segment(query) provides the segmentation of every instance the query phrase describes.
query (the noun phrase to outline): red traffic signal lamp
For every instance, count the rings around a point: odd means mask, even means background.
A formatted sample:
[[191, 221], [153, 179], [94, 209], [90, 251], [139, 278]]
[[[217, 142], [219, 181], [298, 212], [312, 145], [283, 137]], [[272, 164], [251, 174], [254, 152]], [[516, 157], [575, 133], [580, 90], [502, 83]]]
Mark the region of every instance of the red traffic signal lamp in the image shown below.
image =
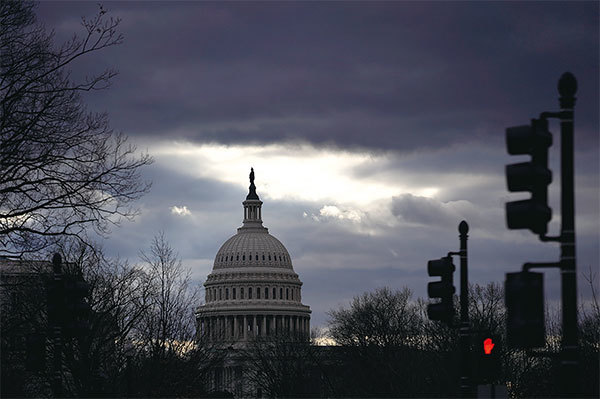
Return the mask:
[[440, 276], [442, 280], [428, 283], [428, 296], [431, 298], [441, 298], [440, 302], [429, 304], [427, 309], [427, 313], [430, 320], [442, 321], [450, 324], [454, 316], [453, 294], [455, 293], [455, 288], [453, 285], [453, 274], [456, 268], [452, 262], [452, 258], [448, 256], [440, 259], [428, 261], [428, 276]]
[[492, 352], [495, 345], [492, 338], [485, 338], [483, 342], [483, 346], [484, 354], [487, 355], [491, 355]]
[[487, 333], [476, 336], [476, 353], [478, 358], [476, 374], [477, 380], [481, 383], [493, 383], [501, 378], [500, 343], [496, 336]]
[[531, 161], [506, 166], [507, 187], [510, 192], [528, 191], [532, 193], [530, 199], [510, 202], [506, 203], [506, 211], [508, 229], [528, 229], [539, 235], [546, 235], [547, 227], [552, 215], [552, 211], [547, 204], [547, 196], [548, 186], [552, 180], [552, 173], [548, 168], [548, 149], [552, 144], [552, 136], [548, 129], [548, 123], [546, 119], [533, 119], [530, 125], [511, 127], [506, 129], [506, 142], [508, 153], [512, 155], [531, 155]]

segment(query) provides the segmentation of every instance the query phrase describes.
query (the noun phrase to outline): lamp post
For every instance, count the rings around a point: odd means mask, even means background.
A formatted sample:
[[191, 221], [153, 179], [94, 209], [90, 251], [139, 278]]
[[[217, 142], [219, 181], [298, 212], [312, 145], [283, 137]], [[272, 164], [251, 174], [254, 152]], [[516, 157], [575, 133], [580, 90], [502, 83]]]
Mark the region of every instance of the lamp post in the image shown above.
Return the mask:
[[577, 312], [576, 261], [574, 211], [574, 160], [573, 127], [575, 98], [574, 96], [577, 90], [577, 81], [571, 73], [567, 72], [561, 76], [558, 85], [560, 107], [561, 141], [561, 215], [562, 219], [560, 241], [561, 253], [560, 262], [562, 289], [562, 327], [563, 333], [561, 345], [562, 394], [566, 396], [572, 396], [576, 394], [578, 389], [578, 337]]
[[461, 397], [470, 397], [471, 391], [469, 377], [471, 373], [470, 366], [470, 352], [469, 348], [470, 342], [470, 330], [468, 308], [469, 295], [468, 294], [468, 282], [467, 243], [469, 227], [466, 221], [462, 220], [458, 226], [460, 242], [460, 277], [461, 281], [460, 292], [460, 308], [461, 306], [459, 335], [461, 356], [460, 357], [460, 369], [461, 371], [460, 384]]

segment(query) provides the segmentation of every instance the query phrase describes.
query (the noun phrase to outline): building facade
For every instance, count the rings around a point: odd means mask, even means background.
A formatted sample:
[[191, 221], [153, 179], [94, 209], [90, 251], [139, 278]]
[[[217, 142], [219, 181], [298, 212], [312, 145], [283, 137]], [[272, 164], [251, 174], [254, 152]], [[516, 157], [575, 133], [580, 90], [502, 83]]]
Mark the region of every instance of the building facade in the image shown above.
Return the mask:
[[257, 195], [254, 180], [254, 171], [251, 169], [249, 192], [243, 204], [243, 225], [237, 229], [237, 233], [226, 241], [216, 254], [213, 269], [204, 284], [205, 290], [205, 304], [199, 307], [196, 312], [198, 338], [214, 342], [237, 344], [257, 338], [265, 338], [285, 335], [308, 341], [310, 334], [310, 308], [302, 303], [302, 282], [294, 271], [291, 258], [285, 246], [262, 225], [262, 202]]

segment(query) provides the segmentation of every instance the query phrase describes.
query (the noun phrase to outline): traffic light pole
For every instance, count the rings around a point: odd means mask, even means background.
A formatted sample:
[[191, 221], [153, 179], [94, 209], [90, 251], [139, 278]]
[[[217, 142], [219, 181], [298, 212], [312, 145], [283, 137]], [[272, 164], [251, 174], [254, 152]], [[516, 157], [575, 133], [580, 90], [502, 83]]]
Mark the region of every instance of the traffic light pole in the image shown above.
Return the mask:
[[470, 343], [469, 303], [468, 284], [467, 243], [469, 226], [463, 219], [458, 227], [460, 242], [460, 252], [448, 252], [447, 256], [440, 259], [430, 260], [427, 267], [429, 276], [442, 276], [441, 281], [428, 282], [428, 297], [435, 299], [440, 298], [441, 302], [429, 304], [427, 308], [428, 319], [436, 321], [442, 321], [452, 328], [457, 328], [453, 321], [455, 313], [453, 299], [455, 288], [453, 284], [453, 274], [456, 268], [452, 262], [452, 256], [460, 255], [460, 309], [459, 344], [460, 348], [459, 365], [460, 380], [459, 385], [461, 397], [466, 398], [471, 397], [473, 393], [471, 386]]
[[[559, 236], [550, 237], [545, 234], [547, 222], [543, 224], [543, 229], [539, 229], [537, 225], [532, 227], [529, 222], [522, 225], [517, 223], [510, 225], [509, 204], [507, 204], [507, 217], [509, 228], [528, 228], [539, 234], [540, 239], [545, 242], [552, 241], [560, 243], [561, 253], [559, 262], [533, 263], [524, 263], [523, 268], [524, 273], [534, 268], [559, 268], [561, 272], [562, 308], [562, 336], [560, 353], [561, 365], [560, 390], [561, 396], [568, 397], [577, 396], [579, 388], [579, 355], [577, 309], [576, 262], [574, 197], [574, 116], [575, 94], [577, 90], [577, 81], [571, 73], [567, 72], [561, 76], [558, 84], [560, 112], [544, 112], [540, 115], [540, 119], [556, 118], [560, 120], [561, 132], [561, 231]], [[519, 137], [513, 133], [509, 134], [510, 127], [507, 131], [507, 143], [510, 138], [512, 144], [524, 142], [523, 136]], [[509, 182], [509, 190], [519, 174], [514, 172], [510, 178], [508, 174], [509, 167], [516, 168], [510, 164], [507, 168], [507, 178]], [[517, 147], [514, 152], [509, 145], [509, 154], [514, 155], [530, 152], [520, 152], [521, 148]], [[522, 191], [522, 187], [517, 184], [517, 189], [510, 191]], [[529, 348], [542, 345], [524, 345]], [[545, 200], [542, 205], [547, 205]], [[547, 356], [553, 354], [543, 354]]]
[[577, 312], [576, 260], [574, 210], [574, 151], [573, 126], [575, 98], [577, 83], [575, 77], [569, 73], [565, 73], [560, 78], [558, 88], [560, 96], [561, 146], [561, 214], [562, 218], [561, 235], [561, 256], [560, 260], [562, 284], [562, 321], [561, 364], [562, 371], [561, 392], [566, 396], [572, 396], [578, 392], [578, 337]]
[[463, 398], [471, 396], [471, 390], [469, 378], [471, 374], [470, 365], [470, 330], [468, 308], [468, 303], [469, 299], [468, 292], [468, 280], [467, 247], [468, 232], [469, 228], [468, 224], [464, 220], [459, 224], [460, 252], [459, 250], [460, 260], [460, 273], [461, 285], [460, 290], [461, 322], [459, 332], [460, 348], [461, 352], [460, 361], [460, 368], [461, 372], [460, 383], [460, 391]]

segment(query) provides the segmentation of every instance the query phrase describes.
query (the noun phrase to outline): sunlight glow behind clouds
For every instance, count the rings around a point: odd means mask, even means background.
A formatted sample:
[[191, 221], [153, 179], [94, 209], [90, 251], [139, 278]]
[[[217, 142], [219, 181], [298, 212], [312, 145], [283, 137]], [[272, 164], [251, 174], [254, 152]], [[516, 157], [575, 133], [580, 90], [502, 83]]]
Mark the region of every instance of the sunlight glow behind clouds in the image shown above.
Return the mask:
[[424, 197], [432, 197], [438, 192], [439, 188], [428, 186], [409, 186], [400, 184], [401, 178], [390, 179], [383, 176], [373, 175], [357, 177], [353, 171], [359, 167], [386, 163], [388, 155], [345, 151], [328, 148], [320, 149], [307, 144], [289, 145], [273, 144], [265, 146], [249, 145], [228, 146], [213, 144], [200, 145], [178, 142], [162, 142], [149, 149], [156, 158], [157, 162], [183, 173], [204, 178], [209, 178], [247, 188], [249, 170], [251, 166], [255, 168], [257, 191], [261, 197], [278, 200], [296, 200], [316, 202], [331, 202], [346, 204], [367, 204], [377, 200], [387, 199], [405, 192]]
[[180, 216], [184, 216], [191, 215], [191, 211], [186, 207], [188, 206], [173, 206], [169, 209], [171, 209], [171, 213]]

